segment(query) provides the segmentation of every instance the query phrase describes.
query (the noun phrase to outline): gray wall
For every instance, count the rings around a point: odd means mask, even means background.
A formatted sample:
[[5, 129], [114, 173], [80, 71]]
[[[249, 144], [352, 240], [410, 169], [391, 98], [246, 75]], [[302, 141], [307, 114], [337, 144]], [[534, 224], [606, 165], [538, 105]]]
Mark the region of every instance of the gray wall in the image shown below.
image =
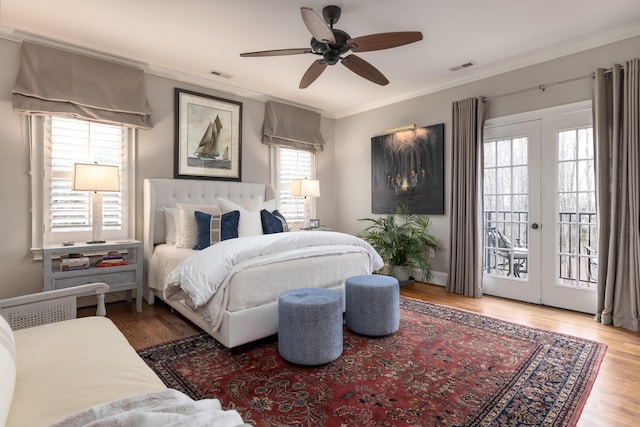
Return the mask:
[[[446, 215], [432, 216], [433, 230], [443, 244], [444, 250], [435, 257], [436, 282], [445, 280], [448, 261], [449, 211], [449, 196], [451, 105], [453, 101], [480, 95], [489, 96], [588, 74], [598, 67], [608, 67], [614, 62], [640, 56], [640, 37], [631, 39], [520, 70], [413, 99], [386, 107], [336, 120], [323, 118], [322, 132], [327, 144], [325, 151], [318, 156], [317, 168], [321, 186], [321, 197], [317, 199], [318, 217], [329, 227], [351, 233], [359, 232], [364, 226], [356, 219], [371, 215], [370, 176], [370, 138], [384, 129], [411, 123], [425, 125], [445, 123], [445, 137]], [[0, 298], [36, 292], [42, 288], [41, 262], [32, 260], [31, 237], [29, 166], [29, 148], [23, 122], [11, 109], [11, 90], [18, 71], [19, 43], [0, 39], [0, 57], [3, 65], [0, 70], [0, 170], [3, 178], [0, 182], [0, 196], [4, 203], [0, 232], [3, 239], [0, 251]], [[173, 89], [178, 87], [243, 102], [242, 163], [242, 177], [244, 182], [269, 182], [269, 149], [260, 143], [264, 110], [263, 102], [152, 75], [146, 77], [147, 96], [154, 111], [155, 128], [140, 132], [136, 155], [136, 175], [137, 210], [141, 211], [142, 182], [144, 178], [173, 176], [174, 128], [173, 123]], [[545, 90], [494, 101], [489, 104], [488, 117], [495, 117], [589, 99], [591, 95], [591, 81], [584, 80]], [[136, 237], [141, 238], [142, 226], [139, 214], [136, 223]]]

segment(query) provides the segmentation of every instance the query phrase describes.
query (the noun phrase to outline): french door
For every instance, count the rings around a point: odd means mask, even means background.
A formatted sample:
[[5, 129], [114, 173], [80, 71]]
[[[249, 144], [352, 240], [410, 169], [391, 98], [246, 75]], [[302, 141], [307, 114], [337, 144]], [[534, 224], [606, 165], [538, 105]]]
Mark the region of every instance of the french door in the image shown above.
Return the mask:
[[484, 145], [484, 272], [483, 283], [484, 293], [538, 304], [541, 300], [541, 269], [540, 262], [541, 242], [540, 223], [541, 219], [540, 180], [540, 126], [538, 121], [531, 121], [485, 128]]
[[485, 130], [484, 153], [484, 290], [487, 294], [590, 313], [595, 313], [597, 266], [597, 237], [595, 191], [595, 173], [590, 109], [582, 107], [570, 111], [554, 110], [545, 112], [535, 119], [520, 116], [518, 121], [512, 118], [510, 123], [490, 123]]

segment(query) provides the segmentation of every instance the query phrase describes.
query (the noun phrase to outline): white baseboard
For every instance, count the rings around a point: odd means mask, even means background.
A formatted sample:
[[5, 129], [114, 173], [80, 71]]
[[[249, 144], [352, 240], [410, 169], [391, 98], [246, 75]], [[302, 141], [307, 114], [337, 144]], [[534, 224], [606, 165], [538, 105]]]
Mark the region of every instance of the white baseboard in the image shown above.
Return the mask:
[[429, 283], [433, 284], [435, 285], [446, 286], [448, 277], [448, 274], [445, 272], [433, 271], [432, 273], [432, 277]]
[[[432, 276], [428, 283], [442, 286], [446, 286], [448, 277], [448, 274], [445, 272], [436, 271], [432, 271]], [[419, 270], [414, 270], [414, 272], [413, 277], [417, 279], [418, 280], [420, 280], [421, 276], [421, 274]]]

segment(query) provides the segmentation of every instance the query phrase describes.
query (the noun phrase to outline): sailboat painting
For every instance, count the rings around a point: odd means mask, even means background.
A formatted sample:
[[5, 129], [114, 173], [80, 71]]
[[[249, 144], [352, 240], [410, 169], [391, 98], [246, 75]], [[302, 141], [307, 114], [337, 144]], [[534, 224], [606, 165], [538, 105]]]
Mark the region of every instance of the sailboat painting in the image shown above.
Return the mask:
[[176, 88], [175, 92], [176, 138], [175, 157], [174, 161], [175, 167], [174, 178], [202, 178], [228, 180], [241, 180], [241, 131], [242, 103], [223, 99]]

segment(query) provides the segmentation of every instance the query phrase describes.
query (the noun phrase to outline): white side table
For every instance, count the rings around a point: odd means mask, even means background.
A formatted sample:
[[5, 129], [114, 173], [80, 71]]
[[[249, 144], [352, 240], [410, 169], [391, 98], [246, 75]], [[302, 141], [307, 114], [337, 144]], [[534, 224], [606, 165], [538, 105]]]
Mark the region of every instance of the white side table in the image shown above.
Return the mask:
[[[110, 285], [110, 292], [121, 291], [125, 290], [129, 291], [129, 302], [132, 289], [136, 291], [136, 307], [138, 312], [142, 312], [143, 286], [143, 246], [141, 241], [133, 240], [125, 240], [121, 241], [109, 241], [99, 244], [76, 243], [70, 246], [64, 246], [60, 244], [44, 245], [42, 253], [43, 265], [43, 291], [73, 287], [94, 282], [104, 282]], [[60, 266], [61, 259], [66, 258], [70, 253], [81, 254], [90, 259], [90, 267], [85, 269], [61, 271]], [[96, 267], [96, 263], [106, 254], [111, 251], [121, 252], [129, 264], [123, 265], [103, 267]]]

